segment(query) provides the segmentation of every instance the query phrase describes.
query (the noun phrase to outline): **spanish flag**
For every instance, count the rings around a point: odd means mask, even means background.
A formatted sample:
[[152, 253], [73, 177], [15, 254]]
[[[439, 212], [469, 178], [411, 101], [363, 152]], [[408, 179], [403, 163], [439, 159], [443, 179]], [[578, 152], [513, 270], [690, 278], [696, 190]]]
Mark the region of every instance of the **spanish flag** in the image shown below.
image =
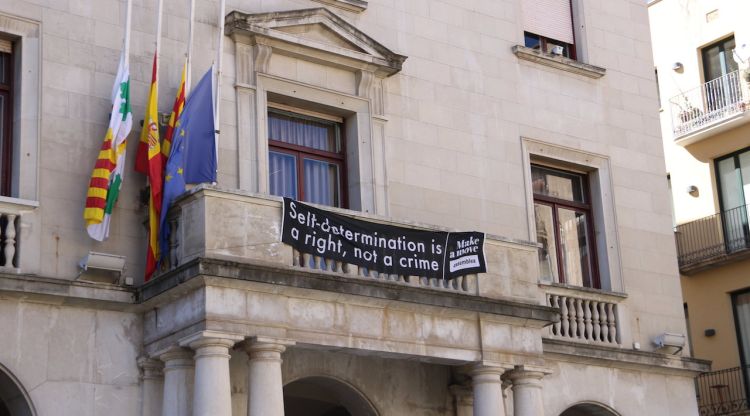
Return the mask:
[[132, 116], [129, 92], [130, 88], [128, 59], [125, 48], [121, 56], [112, 93], [112, 105], [109, 124], [107, 131], [91, 176], [83, 217], [86, 223], [87, 231], [91, 238], [102, 242], [108, 237], [111, 214], [119, 193], [123, 178], [126, 152], [127, 137], [132, 128]]
[[187, 66], [187, 62], [185, 62], [182, 72], [181, 80], [170, 117], [163, 142], [161, 151], [163, 156], [164, 166], [166, 166], [166, 161], [169, 157], [171, 149], [171, 145], [173, 140], [173, 136], [176, 124], [183, 110], [185, 102], [185, 86]]
[[159, 221], [161, 212], [163, 180], [162, 181], [163, 165], [159, 135], [158, 112], [158, 89], [157, 56], [155, 53], [153, 61], [151, 87], [146, 107], [146, 111], [137, 154], [135, 170], [148, 175], [150, 187], [149, 204], [149, 220], [148, 243], [145, 274], [145, 281], [149, 280], [156, 269], [160, 256], [158, 241], [159, 229]]

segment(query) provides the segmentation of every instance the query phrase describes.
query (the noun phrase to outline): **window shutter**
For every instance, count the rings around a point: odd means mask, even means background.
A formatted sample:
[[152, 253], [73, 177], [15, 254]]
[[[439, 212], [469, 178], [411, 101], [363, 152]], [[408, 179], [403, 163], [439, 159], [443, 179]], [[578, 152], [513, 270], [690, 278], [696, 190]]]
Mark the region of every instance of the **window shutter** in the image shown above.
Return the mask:
[[0, 38], [0, 53], [12, 53], [12, 42], [8, 40]]
[[524, 30], [542, 36], [574, 45], [573, 25], [570, 0], [522, 0], [522, 9]]

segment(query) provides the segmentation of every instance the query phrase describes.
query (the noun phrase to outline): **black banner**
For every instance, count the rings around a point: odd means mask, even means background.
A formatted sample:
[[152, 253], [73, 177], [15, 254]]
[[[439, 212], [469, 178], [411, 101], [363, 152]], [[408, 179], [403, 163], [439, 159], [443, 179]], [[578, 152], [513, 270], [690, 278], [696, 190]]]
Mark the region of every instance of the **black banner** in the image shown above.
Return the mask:
[[282, 241], [302, 252], [359, 266], [387, 274], [422, 276], [449, 279], [468, 274], [486, 272], [484, 252], [484, 232], [438, 232], [418, 230], [359, 220], [325, 211], [288, 198], [284, 198], [282, 222]]

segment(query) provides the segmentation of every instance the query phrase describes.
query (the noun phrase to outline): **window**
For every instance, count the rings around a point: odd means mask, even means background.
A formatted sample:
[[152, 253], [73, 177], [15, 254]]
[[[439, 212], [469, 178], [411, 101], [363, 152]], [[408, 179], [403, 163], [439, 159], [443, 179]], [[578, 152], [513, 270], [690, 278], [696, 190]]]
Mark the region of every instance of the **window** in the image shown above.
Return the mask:
[[0, 196], [11, 196], [13, 161], [12, 120], [13, 98], [13, 81], [12, 44], [9, 40], [0, 39], [0, 178]]
[[573, 12], [571, 0], [522, 0], [523, 23], [525, 46], [545, 52], [564, 56], [571, 59], [576, 59], [575, 37], [573, 23]]
[[539, 253], [540, 268], [543, 279], [558, 283], [594, 288], [601, 288], [598, 271], [593, 234], [593, 225], [588, 178], [586, 174], [570, 172], [532, 164], [531, 170], [537, 240], [542, 246]]
[[704, 79], [706, 83], [705, 94], [706, 107], [709, 112], [722, 109], [727, 106], [738, 103], [742, 100], [740, 84], [740, 78], [736, 75], [728, 75], [738, 70], [738, 65], [734, 59], [733, 52], [735, 48], [735, 40], [733, 36], [704, 47], [701, 51]]
[[743, 373], [747, 397], [750, 397], [750, 305], [750, 290], [746, 290], [742, 292], [732, 294], [732, 300], [739, 351], [740, 351], [740, 361], [744, 370]]
[[715, 165], [718, 185], [722, 224], [724, 237], [727, 248], [730, 252], [747, 248], [750, 244], [750, 232], [747, 206], [750, 195], [750, 148], [716, 159]]
[[274, 109], [270, 109], [268, 115], [269, 159], [268, 164], [270, 194], [284, 196], [308, 202], [337, 207], [345, 207], [344, 189], [346, 188], [344, 181], [346, 173], [344, 141], [342, 137], [342, 123]]

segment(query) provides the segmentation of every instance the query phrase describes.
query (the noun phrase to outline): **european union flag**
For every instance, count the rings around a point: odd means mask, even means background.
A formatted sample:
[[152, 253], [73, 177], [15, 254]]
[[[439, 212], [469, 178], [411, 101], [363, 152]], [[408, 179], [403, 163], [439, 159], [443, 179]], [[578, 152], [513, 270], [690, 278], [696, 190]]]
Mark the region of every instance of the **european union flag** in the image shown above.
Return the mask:
[[193, 184], [216, 181], [216, 158], [212, 82], [212, 69], [209, 69], [190, 94], [186, 101], [184, 108], [177, 125], [165, 171], [162, 208], [160, 220], [160, 230], [159, 245], [162, 253], [167, 253], [169, 249], [169, 240], [170, 230], [166, 218], [169, 209], [175, 199], [185, 191], [185, 185], [189, 183]]

